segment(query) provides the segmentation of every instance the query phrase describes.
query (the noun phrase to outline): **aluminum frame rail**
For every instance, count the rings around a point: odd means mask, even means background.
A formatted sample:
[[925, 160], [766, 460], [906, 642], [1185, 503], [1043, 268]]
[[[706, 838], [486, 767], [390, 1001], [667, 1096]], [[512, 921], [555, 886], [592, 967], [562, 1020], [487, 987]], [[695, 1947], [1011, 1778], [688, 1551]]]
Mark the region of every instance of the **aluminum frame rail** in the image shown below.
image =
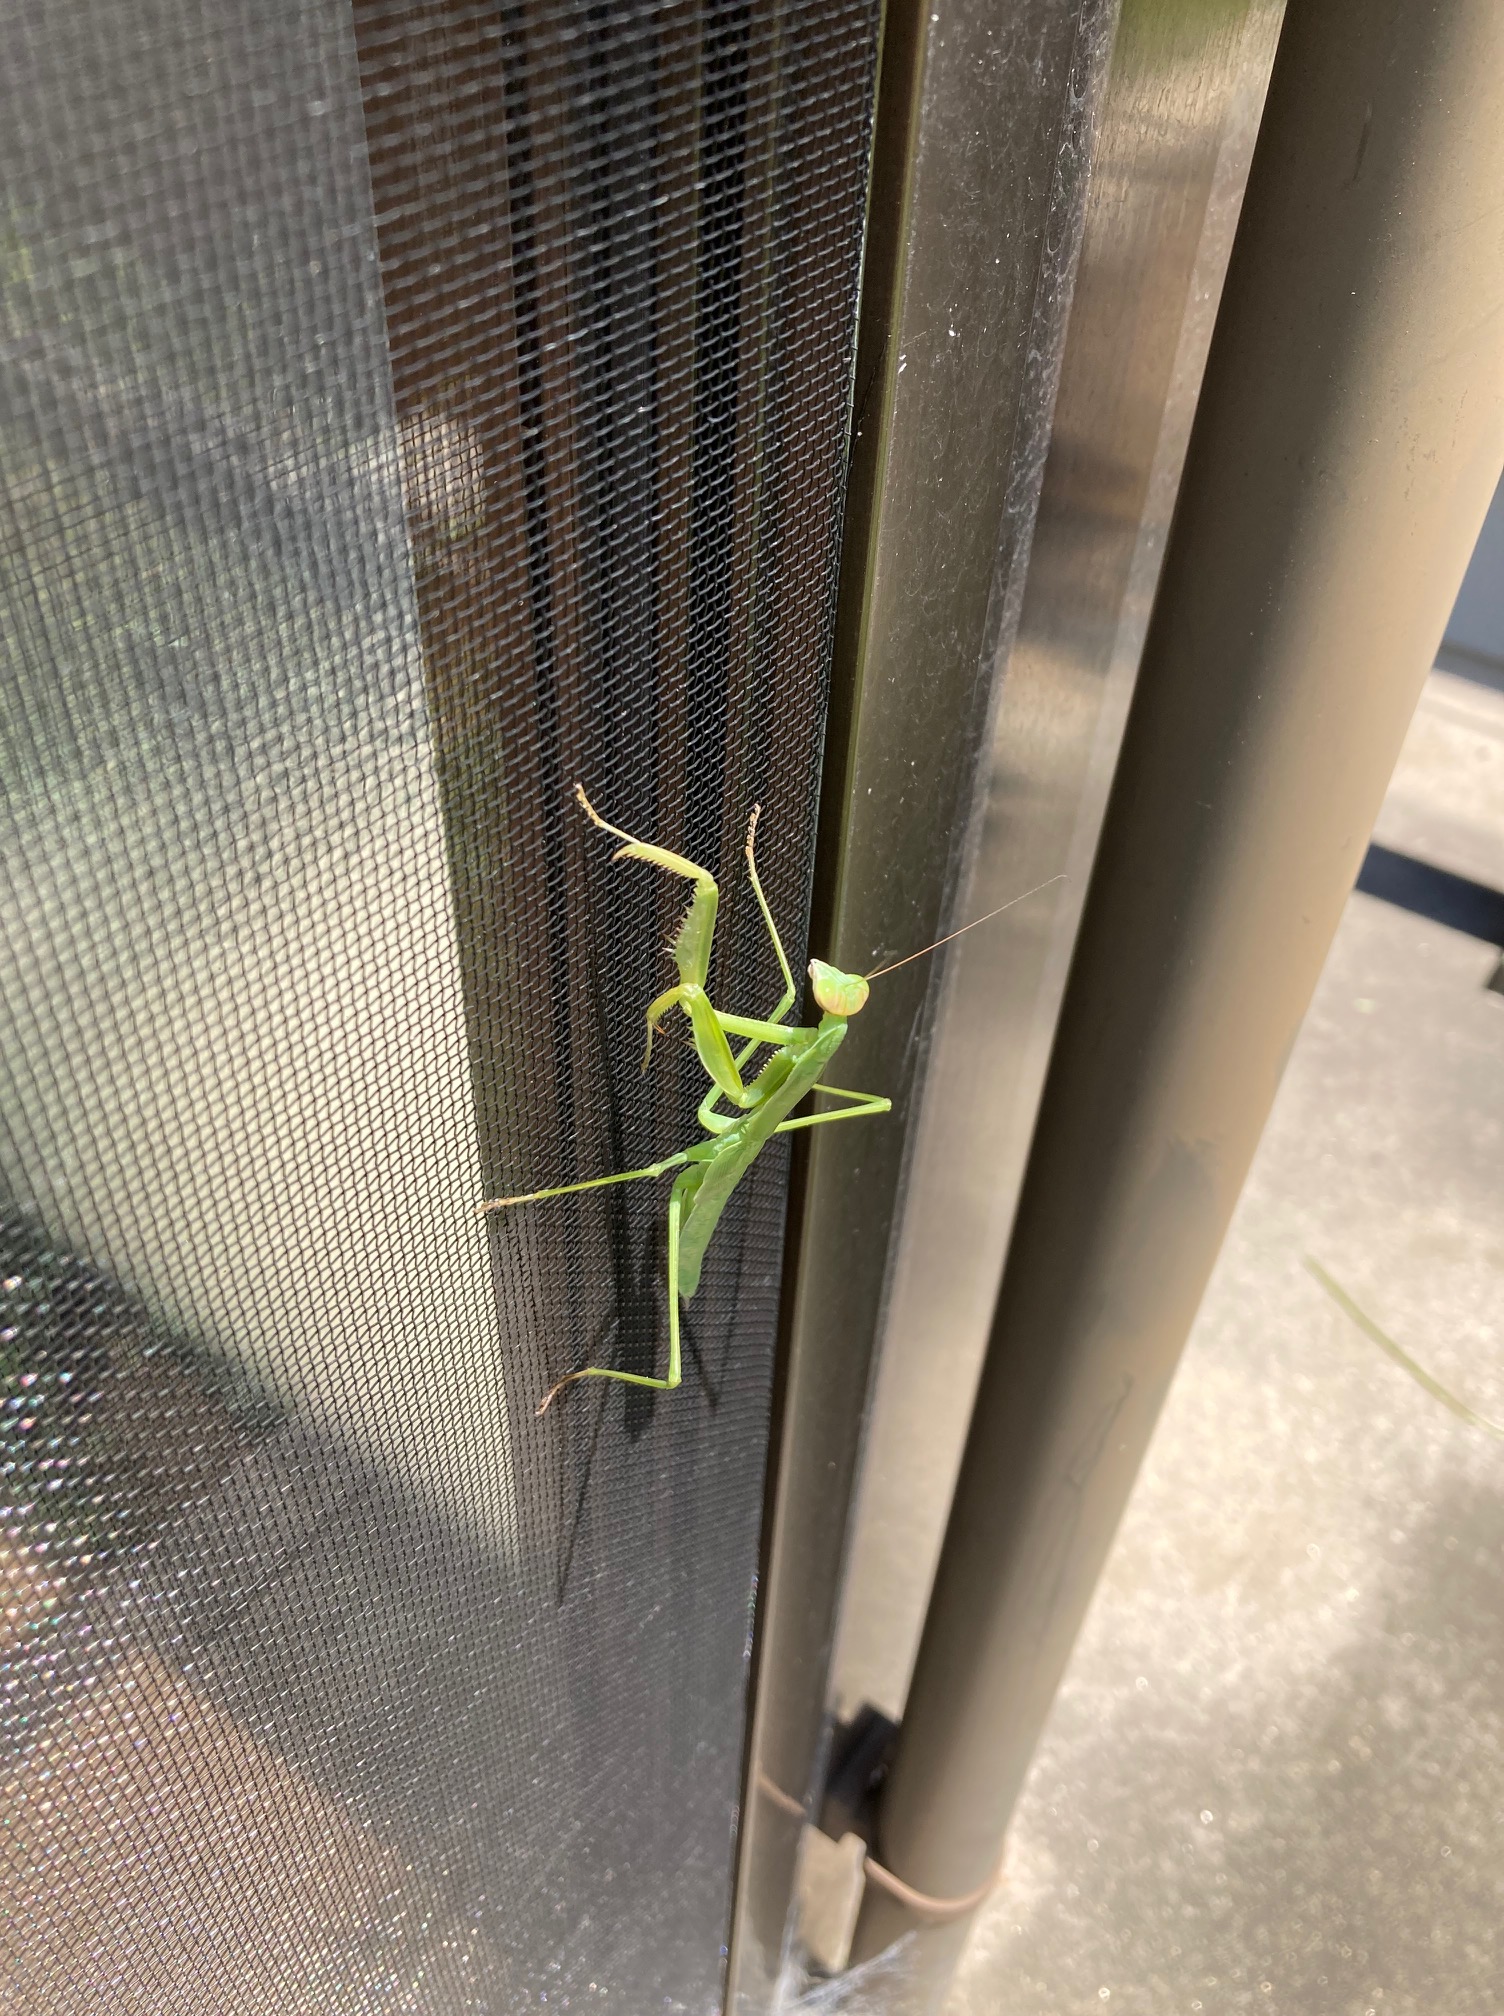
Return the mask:
[[[847, 1718], [868, 1701], [894, 1717], [901, 1711], [963, 1445], [1085, 891], [1143, 643], [1282, 16], [1283, 0], [1190, 10], [1170, 0], [1124, 0], [1094, 144], [1080, 259], [1017, 635], [998, 659], [996, 706], [982, 758], [980, 836], [955, 917], [978, 918], [1041, 884], [1046, 886], [948, 950], [882, 1332], [878, 1373], [831, 1687], [832, 1711]], [[821, 1931], [827, 1958], [840, 1935], [828, 1921]]]
[[[938, 935], [961, 873], [994, 691], [997, 643], [1027, 555], [1077, 251], [1090, 141], [1117, 0], [893, 0], [885, 16], [855, 392], [852, 453], [811, 944], [856, 971]], [[892, 1121], [808, 1136], [803, 1171], [796, 1162], [788, 1276], [791, 1341], [757, 1630], [755, 1696], [727, 2004], [742, 2016], [777, 2006], [803, 1831], [823, 1772], [828, 1664], [871, 1366], [906, 1168], [919, 1052], [933, 973], [915, 964], [875, 989], [843, 1050], [844, 1083], [869, 1084], [894, 1098]]]

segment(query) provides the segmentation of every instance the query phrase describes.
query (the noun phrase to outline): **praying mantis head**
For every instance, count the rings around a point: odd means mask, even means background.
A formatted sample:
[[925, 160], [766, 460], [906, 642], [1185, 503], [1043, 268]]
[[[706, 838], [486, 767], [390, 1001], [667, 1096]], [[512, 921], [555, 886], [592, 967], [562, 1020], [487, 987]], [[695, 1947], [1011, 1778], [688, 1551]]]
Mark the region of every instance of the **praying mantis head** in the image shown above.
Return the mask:
[[808, 969], [816, 1002], [824, 1012], [847, 1018], [857, 1013], [867, 1002], [869, 991], [866, 977], [847, 973], [819, 959], [811, 959]]

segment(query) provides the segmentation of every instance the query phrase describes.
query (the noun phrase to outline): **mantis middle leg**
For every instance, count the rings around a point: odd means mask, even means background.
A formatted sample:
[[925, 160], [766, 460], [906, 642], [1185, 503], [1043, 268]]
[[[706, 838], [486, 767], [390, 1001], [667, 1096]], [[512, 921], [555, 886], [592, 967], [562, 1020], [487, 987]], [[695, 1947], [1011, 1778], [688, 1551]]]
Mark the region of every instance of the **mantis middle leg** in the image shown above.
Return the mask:
[[[853, 1102], [837, 1111], [805, 1115], [781, 1123], [772, 1130], [780, 1134], [851, 1118], [880, 1116], [891, 1111], [892, 1100], [882, 1095], [863, 1094], [817, 1083], [812, 1091]], [[718, 1088], [708, 1095], [699, 1112], [700, 1122], [712, 1132], [722, 1132], [735, 1121], [712, 1115], [707, 1110], [719, 1093]]]
[[782, 1122], [773, 1131], [780, 1134], [858, 1117], [874, 1117], [891, 1111], [891, 1099], [882, 1095], [865, 1094], [816, 1083], [812, 1091], [844, 1099], [853, 1103], [836, 1110], [802, 1116]]

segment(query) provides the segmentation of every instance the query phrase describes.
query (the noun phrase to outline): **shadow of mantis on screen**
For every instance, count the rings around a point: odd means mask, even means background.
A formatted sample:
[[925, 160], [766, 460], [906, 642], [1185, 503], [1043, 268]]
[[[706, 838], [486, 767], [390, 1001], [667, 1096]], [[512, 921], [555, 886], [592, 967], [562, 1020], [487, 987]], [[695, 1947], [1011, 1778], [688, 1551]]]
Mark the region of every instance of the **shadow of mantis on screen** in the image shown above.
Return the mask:
[[[613, 1301], [592, 1339], [590, 1355], [627, 1374], [652, 1365], [665, 1277], [663, 1261], [663, 1222], [650, 1226], [634, 1258], [627, 1211], [622, 1200], [613, 1199], [607, 1234], [612, 1258]], [[604, 1390], [596, 1398], [583, 1455], [572, 1479], [561, 1478], [561, 1511], [556, 1580], [556, 1601], [564, 1601], [580, 1535], [596, 1457], [610, 1398]], [[659, 1395], [648, 1386], [631, 1383], [624, 1394], [624, 1428], [628, 1441], [635, 1444], [650, 1427]], [[712, 1413], [719, 1405], [720, 1385], [711, 1378], [686, 1311], [681, 1320], [684, 1345], [697, 1382]]]

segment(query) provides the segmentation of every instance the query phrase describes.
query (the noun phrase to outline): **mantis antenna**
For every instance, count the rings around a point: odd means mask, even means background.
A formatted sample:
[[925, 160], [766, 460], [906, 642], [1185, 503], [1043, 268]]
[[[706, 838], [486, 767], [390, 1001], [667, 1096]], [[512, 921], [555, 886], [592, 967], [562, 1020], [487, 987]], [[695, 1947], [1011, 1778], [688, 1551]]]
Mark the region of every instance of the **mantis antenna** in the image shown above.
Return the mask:
[[869, 981], [888, 974], [909, 963], [925, 956], [954, 939], [991, 921], [1004, 912], [1058, 882], [1067, 879], [1063, 871], [1006, 902], [993, 910], [947, 934], [923, 948], [885, 966], [875, 969], [864, 976]]

